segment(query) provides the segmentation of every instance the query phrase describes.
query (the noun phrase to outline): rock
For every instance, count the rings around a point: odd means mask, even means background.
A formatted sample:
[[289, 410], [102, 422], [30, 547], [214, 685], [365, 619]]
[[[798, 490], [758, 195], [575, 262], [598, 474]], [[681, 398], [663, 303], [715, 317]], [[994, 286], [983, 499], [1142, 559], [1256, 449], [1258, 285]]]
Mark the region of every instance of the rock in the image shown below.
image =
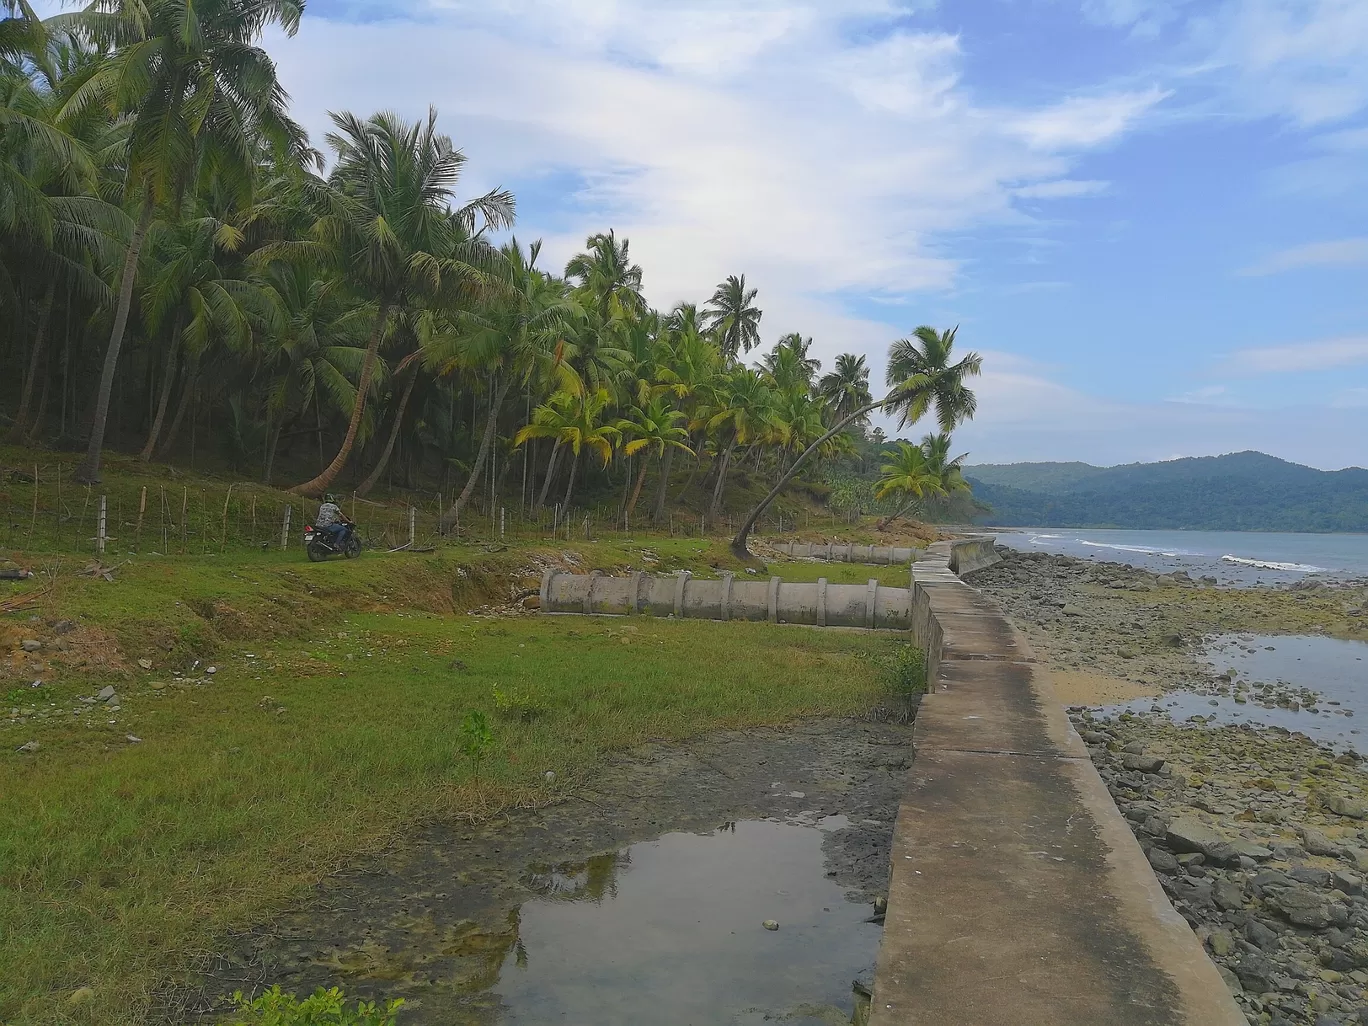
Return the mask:
[[1170, 853], [1159, 847], [1151, 847], [1146, 854], [1148, 861], [1156, 871], [1171, 874], [1177, 873], [1179, 866], [1177, 859]]
[[1184, 638], [1182, 634], [1174, 632], [1163, 634], [1162, 640], [1165, 645], [1172, 648], [1181, 648], [1184, 644]]
[[108, 701], [115, 697], [116, 693], [115, 689], [112, 685], [102, 688], [96, 695], [97, 700], [104, 701]]
[[1256, 995], [1266, 993], [1275, 989], [1273, 964], [1257, 956], [1246, 956], [1235, 966], [1234, 971], [1244, 989]]
[[1310, 887], [1321, 888], [1327, 888], [1331, 885], [1332, 877], [1330, 871], [1319, 867], [1311, 866], [1297, 866], [1290, 870], [1287, 875], [1291, 880]]
[[555, 782], [556, 778], [555, 772], [548, 770], [543, 775], [544, 781], [549, 784]]
[[1339, 795], [1333, 795], [1323, 798], [1323, 804], [1337, 815], [1355, 819], [1362, 819], [1368, 816], [1368, 807], [1364, 804]]
[[768, 919], [763, 921], [762, 925], [765, 930], [772, 931], [776, 931], [779, 929], [779, 925], [777, 921], [770, 919]]
[[1122, 766], [1127, 770], [1148, 773], [1157, 773], [1165, 764], [1165, 760], [1159, 757], [1133, 754], [1123, 755], [1121, 760]]
[[1243, 987], [1240, 982], [1238, 976], [1226, 966], [1218, 964], [1217, 969], [1222, 978], [1232, 995], [1237, 995], [1243, 993]]
[[1293, 887], [1285, 891], [1275, 899], [1276, 906], [1292, 924], [1317, 929], [1323, 929], [1333, 923], [1329, 903], [1320, 893], [1301, 887]]
[[1341, 853], [1338, 846], [1334, 845], [1324, 833], [1312, 827], [1302, 826], [1298, 829], [1305, 849], [1312, 855], [1336, 857]]
[[129, 743], [136, 744], [142, 742], [142, 738], [130, 734], [126, 735], [126, 739]]
[[1085, 610], [1075, 605], [1067, 604], [1061, 608], [1062, 615], [1073, 617], [1081, 617], [1085, 615]]
[[1355, 894], [1360, 893], [1363, 887], [1363, 880], [1359, 875], [1343, 870], [1336, 870], [1333, 875], [1334, 882], [1336, 887], [1348, 894]]
[[541, 600], [540, 595], [536, 594], [528, 596], [523, 599], [522, 604], [523, 608], [533, 610], [541, 608]]
[[1272, 857], [1272, 851], [1266, 847], [1245, 839], [1238, 839], [1232, 842], [1232, 846], [1238, 855], [1257, 860], [1265, 860]]
[[95, 996], [95, 991], [90, 986], [83, 986], [73, 991], [68, 997], [66, 1002], [69, 1007], [76, 1007], [87, 1004], [93, 1001]]
[[40, 743], [36, 741], [30, 741], [16, 748], [17, 753], [30, 754], [38, 752], [41, 747]]
[[1126, 744], [1121, 751], [1126, 754], [1139, 755], [1144, 753], [1144, 749], [1141, 742], [1136, 741]]
[[1213, 828], [1191, 817], [1181, 817], [1171, 822], [1165, 834], [1165, 844], [1173, 851], [1181, 853], [1199, 853], [1214, 862], [1235, 862], [1239, 857], [1232, 844]]
[[167, 683], [164, 681], [152, 681], [149, 686], [155, 690], [162, 690], [167, 687]]
[[34, 639], [23, 639], [21, 642], [21, 647], [23, 651], [32, 653], [41, 650], [43, 646], [41, 641]]
[[1219, 908], [1228, 911], [1240, 910], [1244, 903], [1244, 889], [1243, 884], [1234, 880], [1227, 879], [1216, 881], [1213, 886], [1213, 899]]
[[64, 635], [70, 633], [75, 630], [77, 625], [72, 620], [63, 619], [52, 624], [52, 628], [55, 633], [59, 635]]
[[141, 658], [137, 660], [138, 666], [144, 670], [151, 670], [153, 666], [152, 660], [147, 658]]
[[217, 673], [217, 666], [208, 666], [205, 672], [209, 675], [213, 675]]
[[1264, 923], [1258, 920], [1251, 919], [1245, 928], [1245, 937], [1251, 943], [1262, 949], [1276, 949], [1279, 945], [1279, 933]]
[[885, 914], [887, 910], [888, 904], [887, 899], [882, 896], [874, 898], [873, 905], [875, 914]]
[[1212, 954], [1221, 957], [1229, 956], [1235, 949], [1235, 941], [1228, 930], [1217, 930], [1212, 932], [1207, 941]]

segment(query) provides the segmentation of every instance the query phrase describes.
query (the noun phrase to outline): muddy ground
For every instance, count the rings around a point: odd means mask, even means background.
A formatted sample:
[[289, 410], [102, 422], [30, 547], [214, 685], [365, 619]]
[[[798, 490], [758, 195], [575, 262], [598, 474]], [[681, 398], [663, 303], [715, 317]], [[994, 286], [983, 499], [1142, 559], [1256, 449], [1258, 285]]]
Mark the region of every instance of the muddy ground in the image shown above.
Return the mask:
[[710, 832], [732, 821], [768, 818], [808, 821], [843, 814], [850, 824], [827, 833], [824, 849], [827, 876], [846, 889], [848, 901], [869, 902], [886, 895], [893, 825], [911, 757], [910, 725], [827, 718], [782, 728], [718, 733], [680, 744], [654, 744], [608, 761], [591, 781], [567, 782], [559, 803], [533, 810], [513, 810], [478, 823], [440, 823], [427, 826], [408, 842], [325, 880], [298, 909], [224, 944], [198, 985], [169, 1002], [169, 1017], [186, 1021], [211, 1019], [235, 989], [249, 993], [278, 982], [285, 990], [306, 993], [318, 986], [339, 986], [353, 996], [405, 998], [405, 1025], [494, 1023], [499, 1017], [498, 973], [518, 944], [519, 905], [569, 881], [584, 888], [602, 887], [616, 853], [633, 843], [678, 831]]

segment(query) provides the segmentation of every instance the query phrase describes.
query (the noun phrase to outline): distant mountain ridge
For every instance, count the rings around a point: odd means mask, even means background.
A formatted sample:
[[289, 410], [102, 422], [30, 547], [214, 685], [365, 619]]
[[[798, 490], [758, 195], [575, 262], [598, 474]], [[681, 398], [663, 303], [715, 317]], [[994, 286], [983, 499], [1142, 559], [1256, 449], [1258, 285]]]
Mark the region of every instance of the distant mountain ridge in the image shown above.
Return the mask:
[[976, 499], [992, 509], [976, 519], [983, 523], [1006, 526], [1330, 532], [1368, 532], [1368, 470], [1353, 468], [1337, 471], [1322, 471], [1251, 451], [1232, 454], [1102, 468], [1083, 463], [986, 464], [964, 468]]

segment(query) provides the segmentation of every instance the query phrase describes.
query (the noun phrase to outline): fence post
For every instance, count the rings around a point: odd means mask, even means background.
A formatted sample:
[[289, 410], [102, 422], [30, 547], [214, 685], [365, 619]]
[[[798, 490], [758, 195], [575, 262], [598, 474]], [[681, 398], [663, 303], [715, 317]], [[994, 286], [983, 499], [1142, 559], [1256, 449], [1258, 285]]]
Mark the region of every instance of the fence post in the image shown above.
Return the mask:
[[292, 504], [287, 503], [284, 510], [280, 543], [280, 548], [284, 551], [287, 547], [291, 522]]
[[499, 514], [499, 525], [500, 541], [504, 540], [506, 536], [506, 508], [501, 506]]
[[141, 533], [143, 526], [147, 495], [147, 487], [143, 486], [140, 493], [140, 497], [138, 517], [136, 529], [135, 545], [139, 550], [141, 547]]
[[96, 541], [97, 545], [97, 555], [101, 556], [105, 555], [107, 528], [107, 496], [102, 494], [100, 498], [99, 516]]
[[410, 505], [409, 511], [408, 524], [408, 544], [411, 549], [415, 546], [416, 530], [416, 509]]

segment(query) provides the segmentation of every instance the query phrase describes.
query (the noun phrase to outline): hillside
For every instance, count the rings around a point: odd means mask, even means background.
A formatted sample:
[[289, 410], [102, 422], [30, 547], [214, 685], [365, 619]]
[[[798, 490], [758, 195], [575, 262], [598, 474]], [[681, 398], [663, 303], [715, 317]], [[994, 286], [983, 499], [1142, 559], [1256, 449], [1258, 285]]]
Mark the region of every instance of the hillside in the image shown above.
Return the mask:
[[979, 521], [1004, 526], [1093, 527], [1211, 530], [1311, 531], [1368, 531], [1368, 470], [1353, 468], [1333, 472], [1321, 471], [1256, 452], [1101, 468], [1079, 463], [1045, 463], [971, 466], [965, 471], [978, 500], [991, 508]]

